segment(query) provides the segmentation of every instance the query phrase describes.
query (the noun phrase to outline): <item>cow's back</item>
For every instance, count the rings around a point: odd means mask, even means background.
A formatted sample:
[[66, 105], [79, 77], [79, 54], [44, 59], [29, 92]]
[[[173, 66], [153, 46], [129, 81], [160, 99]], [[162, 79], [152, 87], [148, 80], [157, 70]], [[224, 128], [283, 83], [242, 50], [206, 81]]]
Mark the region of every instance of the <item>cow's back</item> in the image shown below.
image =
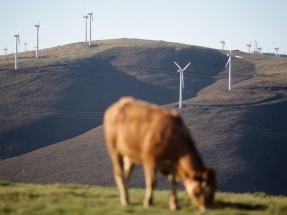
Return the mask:
[[105, 135], [109, 150], [118, 150], [123, 155], [127, 155], [135, 162], [142, 162], [143, 159], [146, 159], [145, 156], [150, 156], [159, 157], [166, 149], [172, 138], [171, 137], [174, 133], [175, 127], [180, 127], [182, 123], [181, 119], [176, 111], [167, 111], [155, 105], [140, 101], [135, 100], [130, 97], [124, 97], [110, 107], [106, 112], [104, 118]]

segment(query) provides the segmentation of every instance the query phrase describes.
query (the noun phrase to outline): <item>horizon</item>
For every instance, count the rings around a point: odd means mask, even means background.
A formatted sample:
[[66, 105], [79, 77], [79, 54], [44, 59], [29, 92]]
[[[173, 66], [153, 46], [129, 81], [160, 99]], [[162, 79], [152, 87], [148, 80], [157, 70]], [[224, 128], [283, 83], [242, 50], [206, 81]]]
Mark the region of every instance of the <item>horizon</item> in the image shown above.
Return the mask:
[[[224, 39], [229, 39], [232, 50], [237, 50], [248, 52], [247, 44], [251, 41], [253, 51], [254, 40], [260, 45], [262, 39], [262, 53], [275, 53], [275, 49], [280, 39], [280, 54], [284, 54], [287, 50], [287, 44], [284, 40], [287, 36], [287, 31], [281, 23], [285, 16], [284, 10], [287, 6], [287, 2], [280, 0], [269, 2], [262, 2], [258, 0], [250, 2], [246, 0], [238, 2], [215, 1], [208, 0], [199, 2], [194, 0], [192, 1], [182, 0], [176, 3], [172, 0], [166, 1], [160, 0], [154, 1], [148, 0], [144, 2], [128, 0], [119, 2], [112, 0], [101, 2], [89, 0], [85, 2], [78, 0], [73, 1], [63, 0], [59, 3], [55, 0], [38, 2], [34, 0], [21, 1], [17, 0], [12, 1], [4, 0], [4, 11], [0, 14], [2, 30], [0, 36], [1, 40], [0, 55], [5, 55], [4, 48], [8, 48], [7, 54], [15, 53], [15, 39], [10, 33], [17, 33], [22, 23], [22, 29], [20, 35], [21, 44], [18, 48], [19, 53], [24, 51], [24, 44], [27, 40], [27, 51], [35, 50], [36, 34], [36, 12], [41, 26], [45, 26], [39, 30], [39, 39], [40, 49], [64, 45], [73, 43], [84, 42], [85, 36], [85, 24], [86, 6], [90, 12], [94, 4], [94, 22], [92, 22], [92, 41], [124, 38], [150, 40], [160, 40], [217, 49], [221, 49], [221, 33]], [[227, 43], [224, 50], [228, 49]]]

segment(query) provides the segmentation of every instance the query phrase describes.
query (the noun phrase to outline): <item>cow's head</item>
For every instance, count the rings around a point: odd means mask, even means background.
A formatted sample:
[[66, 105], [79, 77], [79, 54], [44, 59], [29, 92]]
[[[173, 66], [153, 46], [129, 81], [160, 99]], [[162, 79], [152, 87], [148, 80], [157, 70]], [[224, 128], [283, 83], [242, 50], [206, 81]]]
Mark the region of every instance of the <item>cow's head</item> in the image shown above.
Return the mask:
[[214, 199], [214, 195], [216, 188], [216, 175], [215, 170], [211, 169], [204, 170], [206, 171], [196, 173], [194, 176], [189, 176], [184, 182], [188, 195], [190, 198], [193, 204], [201, 210], [203, 211], [207, 209], [211, 209], [213, 207]]

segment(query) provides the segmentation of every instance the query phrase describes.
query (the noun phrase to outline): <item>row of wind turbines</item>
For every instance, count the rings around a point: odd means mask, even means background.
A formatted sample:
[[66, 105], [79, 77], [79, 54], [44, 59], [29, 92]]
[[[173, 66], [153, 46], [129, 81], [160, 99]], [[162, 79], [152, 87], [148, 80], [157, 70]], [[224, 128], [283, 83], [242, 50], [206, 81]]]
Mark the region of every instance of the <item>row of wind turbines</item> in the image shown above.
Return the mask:
[[[22, 25], [21, 25], [18, 33], [10, 33], [14, 36], [16, 40], [15, 49], [15, 69], [18, 69], [18, 44], [21, 45], [20, 38], [20, 34], [22, 27]], [[35, 49], [36, 47], [36, 58], [39, 58], [39, 28], [42, 27], [39, 23], [38, 17], [36, 12], [37, 23], [39, 24], [37, 24], [35, 26], [37, 29], [37, 41]], [[6, 48], [8, 47], [4, 48], [5, 52], [5, 56], [7, 54], [8, 48]], [[26, 49], [27, 43], [28, 42], [24, 43], [25, 47], [25, 51], [26, 53]]]
[[[254, 48], [253, 53], [261, 54], [262, 56], [262, 40], [261, 38], [261, 42], [260, 46], [257, 45], [257, 41], [254, 42]], [[280, 57], [279, 51], [279, 47], [280, 41], [279, 39], [277, 47], [274, 48], [275, 52], [275, 56], [278, 57]], [[223, 51], [225, 46], [225, 42], [229, 41], [228, 40], [228, 38], [226, 41], [223, 37], [221, 33], [220, 34], [222, 40], [220, 42], [222, 45], [222, 49]], [[250, 49], [252, 45], [251, 44], [250, 36], [249, 38], [250, 42], [246, 45], [248, 48], [248, 53], [251, 53], [251, 50]]]
[[[222, 40], [219, 42], [222, 43], [222, 50], [224, 50], [225, 44], [227, 41], [229, 46], [230, 52], [226, 55], [228, 56], [228, 60], [226, 65], [225, 67], [226, 69], [229, 64], [229, 79], [228, 90], [232, 90], [232, 58], [242, 58], [242, 57], [232, 54], [231, 47], [230, 49], [229, 39], [224, 40], [223, 36], [220, 33]], [[184, 88], [184, 71], [187, 69], [191, 62], [188, 63], [183, 69], [175, 62], [174, 62], [178, 68], [177, 73], [178, 71], [180, 75], [179, 98], [179, 108], [182, 108], [182, 91]], [[87, 23], [88, 17], [90, 22], [90, 27], [89, 44], [91, 47], [92, 35], [92, 28], [93, 14], [95, 3], [91, 11], [86, 10], [86, 14], [82, 17], [85, 18], [85, 42], [87, 42]], [[15, 69], [18, 69], [18, 43], [21, 44], [20, 41], [20, 34], [22, 26], [22, 24], [17, 34], [13, 33], [12, 33], [14, 36], [16, 40], [15, 65]], [[44, 27], [39, 24], [39, 19], [38, 18], [37, 13], [36, 12], [37, 24], [35, 26], [37, 29], [37, 34], [36, 53], [36, 58], [39, 58], [39, 28]], [[255, 40], [255, 46], [260, 55], [261, 53], [262, 55], [262, 40], [261, 42], [261, 46], [257, 48], [257, 43]], [[278, 47], [275, 48], [276, 52], [276, 58], [279, 51], [279, 41], [278, 43]], [[249, 52], [250, 54], [251, 40], [249, 45], [248, 43], [247, 45], [249, 48]], [[7, 53], [7, 48], [8, 47], [4, 48], [5, 52], [5, 56]], [[26, 48], [27, 42], [23, 44], [25, 44], [25, 50], [26, 52]]]
[[[87, 42], [87, 20], [89, 17], [90, 21], [90, 31], [89, 44], [91, 47], [92, 35], [92, 26], [91, 24], [93, 20], [93, 14], [95, 3], [91, 11], [86, 10], [86, 15], [83, 17], [86, 19], [85, 26], [85, 42]], [[18, 43], [21, 47], [20, 38], [20, 34], [22, 26], [23, 25], [21, 25], [18, 33], [10, 33], [15, 36], [16, 41], [15, 50], [15, 69], [18, 69]], [[37, 23], [39, 24], [34, 24], [37, 29], [37, 41], [35, 45], [36, 45], [36, 58], [39, 58], [39, 28], [44, 28], [39, 23], [39, 21], [37, 13], [36, 12]], [[5, 55], [6, 55], [8, 50], [7, 46], [5, 49], [4, 47]], [[25, 51], [26, 53], [27, 40], [25, 44], [24, 42], [25, 47]]]

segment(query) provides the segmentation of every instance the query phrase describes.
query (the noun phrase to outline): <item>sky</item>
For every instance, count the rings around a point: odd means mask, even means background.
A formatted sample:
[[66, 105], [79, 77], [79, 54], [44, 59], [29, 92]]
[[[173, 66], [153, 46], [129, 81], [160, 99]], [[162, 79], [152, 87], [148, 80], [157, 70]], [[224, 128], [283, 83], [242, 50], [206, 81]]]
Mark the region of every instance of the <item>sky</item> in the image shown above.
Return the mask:
[[280, 40], [280, 53], [287, 53], [287, 37], [286, 18], [287, 0], [281, 0], [205, 0], [91, 0], [0, 0], [1, 9], [0, 18], [0, 55], [4, 54], [4, 48], [8, 47], [8, 53], [15, 53], [15, 39], [11, 33], [17, 33], [22, 25], [20, 36], [21, 45], [18, 52], [24, 51], [24, 42], [28, 43], [27, 50], [35, 50], [36, 30], [35, 23], [37, 25], [36, 12], [40, 23], [45, 28], [40, 28], [39, 37], [40, 48], [47, 48], [72, 43], [83, 42], [85, 38], [85, 20], [83, 16], [94, 7], [94, 15], [92, 25], [92, 40], [100, 40], [120, 38], [133, 38], [168, 41], [217, 49], [221, 49], [221, 33], [224, 39], [228, 39], [232, 50], [237, 49], [245, 52], [249, 51], [247, 45], [250, 41], [253, 47], [255, 39], [260, 46], [262, 40], [262, 51], [272, 53]]

